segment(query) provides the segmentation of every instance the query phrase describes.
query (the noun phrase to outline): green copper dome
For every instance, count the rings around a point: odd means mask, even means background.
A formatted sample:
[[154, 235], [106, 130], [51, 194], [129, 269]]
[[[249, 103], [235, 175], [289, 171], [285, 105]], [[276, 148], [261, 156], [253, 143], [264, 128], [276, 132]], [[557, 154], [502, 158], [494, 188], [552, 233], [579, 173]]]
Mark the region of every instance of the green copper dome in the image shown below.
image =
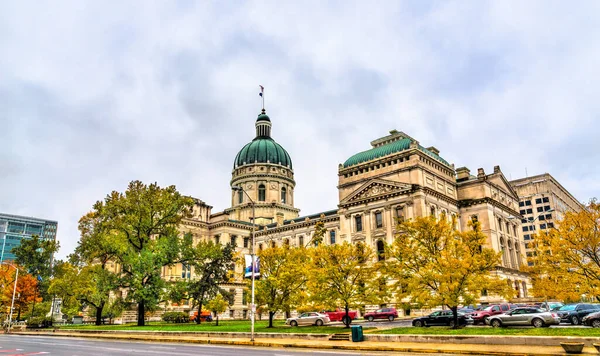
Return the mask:
[[[357, 153], [349, 158], [344, 162], [343, 167], [345, 168], [365, 162], [399, 152], [409, 149], [412, 141], [410, 138], [403, 138], [398, 140], [397, 140], [381, 146], [373, 148], [369, 150]], [[419, 145], [418, 149], [440, 162], [449, 166], [450, 164], [445, 160], [435, 153], [430, 151]]]
[[234, 164], [234, 168], [249, 164], [260, 163], [269, 163], [282, 165], [292, 169], [292, 162], [289, 155], [285, 149], [271, 138], [269, 137], [257, 137], [251, 142], [245, 145], [240, 151], [235, 158]]
[[263, 108], [261, 114], [259, 114], [255, 124], [256, 128], [256, 138], [251, 142], [245, 145], [236, 156], [234, 162], [234, 168], [249, 164], [260, 163], [268, 163], [281, 165], [292, 169], [292, 162], [290, 156], [284, 148], [272, 139], [270, 135], [271, 131], [271, 123], [270, 119], [266, 114]]

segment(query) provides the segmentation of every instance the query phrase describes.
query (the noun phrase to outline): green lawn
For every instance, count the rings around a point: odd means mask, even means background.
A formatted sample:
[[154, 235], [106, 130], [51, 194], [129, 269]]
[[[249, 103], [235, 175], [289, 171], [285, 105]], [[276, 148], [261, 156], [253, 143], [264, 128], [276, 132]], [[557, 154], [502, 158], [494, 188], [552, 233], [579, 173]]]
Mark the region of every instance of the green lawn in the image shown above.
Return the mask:
[[600, 329], [587, 327], [565, 328], [557, 328], [553, 327], [547, 328], [533, 328], [529, 327], [507, 328], [477, 327], [468, 327], [460, 329], [451, 329], [447, 327], [431, 327], [427, 328], [407, 327], [399, 327], [390, 329], [370, 331], [369, 334], [410, 334], [433, 335], [504, 335], [527, 336], [573, 336], [600, 337]]
[[[208, 331], [231, 332], [250, 332], [250, 321], [220, 321], [217, 327], [214, 322], [204, 322], [198, 326], [194, 323], [178, 324], [159, 322], [150, 322], [145, 326], [139, 327], [135, 324], [94, 326], [96, 325], [69, 325], [60, 327], [61, 330], [111, 330], [134, 331], [140, 330], [149, 331]], [[284, 324], [283, 320], [277, 320], [273, 322], [274, 328], [267, 328], [269, 321], [256, 321], [255, 326], [255, 332], [284, 333], [322, 333], [326, 334], [350, 332], [350, 329], [346, 329], [342, 327], [324, 326], [320, 327], [312, 326], [291, 327]]]

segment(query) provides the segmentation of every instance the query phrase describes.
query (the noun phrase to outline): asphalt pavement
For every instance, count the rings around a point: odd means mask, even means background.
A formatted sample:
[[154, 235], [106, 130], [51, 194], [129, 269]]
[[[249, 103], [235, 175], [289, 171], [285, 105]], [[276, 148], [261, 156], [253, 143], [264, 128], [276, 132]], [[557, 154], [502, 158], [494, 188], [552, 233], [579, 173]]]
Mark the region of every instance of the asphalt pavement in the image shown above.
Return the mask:
[[[286, 348], [236, 347], [228, 346], [194, 345], [170, 343], [114, 341], [110, 340], [98, 340], [78, 338], [71, 338], [39, 337], [12, 335], [0, 335], [0, 356], [22, 356], [45, 355], [77, 356], [98, 355], [105, 356], [136, 355], [159, 356], [195, 356], [199, 355], [208, 356], [224, 356], [228, 355], [245, 356], [313, 356], [317, 354], [332, 356], [379, 355], [396, 356], [415, 355], [411, 353], [389, 352], [361, 352], [325, 350], [313, 350]], [[430, 356], [436, 355], [441, 356], [446, 355], [442, 353], [429, 354], [419, 353], [419, 355]]]

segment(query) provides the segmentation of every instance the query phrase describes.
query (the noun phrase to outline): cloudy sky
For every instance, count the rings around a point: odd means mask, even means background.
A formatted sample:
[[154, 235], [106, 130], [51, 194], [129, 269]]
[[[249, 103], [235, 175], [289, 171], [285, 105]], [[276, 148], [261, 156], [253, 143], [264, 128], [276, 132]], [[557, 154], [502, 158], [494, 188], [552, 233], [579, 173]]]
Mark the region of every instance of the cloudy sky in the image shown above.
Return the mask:
[[0, 1], [0, 198], [0, 212], [59, 220], [60, 258], [72, 251], [78, 238], [77, 220], [111, 190], [123, 191], [132, 179], [176, 185], [181, 192], [203, 199], [218, 211], [229, 205], [229, 184], [233, 160], [239, 149], [254, 137], [254, 122], [260, 108], [258, 85], [266, 87], [266, 107], [273, 123], [273, 137], [287, 149], [293, 160], [297, 185], [295, 200], [303, 215], [337, 207], [337, 168], [340, 163], [392, 129], [404, 131], [426, 146], [435, 145], [449, 162], [475, 170], [481, 166], [489, 172], [498, 164], [509, 180], [549, 171], [582, 202], [600, 194], [599, 142], [600, 82], [600, 2], [596, 1], [384, 1], [267, 1], [253, 2], [231, 1], [139, 1]]

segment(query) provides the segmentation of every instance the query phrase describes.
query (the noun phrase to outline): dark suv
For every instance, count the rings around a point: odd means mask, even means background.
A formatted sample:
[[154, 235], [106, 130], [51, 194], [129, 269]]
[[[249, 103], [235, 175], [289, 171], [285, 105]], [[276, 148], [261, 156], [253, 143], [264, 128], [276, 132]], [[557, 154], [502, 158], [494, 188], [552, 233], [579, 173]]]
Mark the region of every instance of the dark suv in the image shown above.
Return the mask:
[[589, 314], [593, 312], [600, 311], [600, 305], [595, 304], [581, 303], [576, 304], [571, 304], [565, 305], [556, 311], [560, 317], [562, 322], [567, 322], [573, 325], [579, 325], [584, 317]]
[[382, 308], [372, 312], [366, 313], [363, 317], [369, 321], [373, 321], [375, 319], [388, 319], [389, 321], [393, 321], [394, 319], [398, 317], [398, 316], [397, 312], [395, 308]]

